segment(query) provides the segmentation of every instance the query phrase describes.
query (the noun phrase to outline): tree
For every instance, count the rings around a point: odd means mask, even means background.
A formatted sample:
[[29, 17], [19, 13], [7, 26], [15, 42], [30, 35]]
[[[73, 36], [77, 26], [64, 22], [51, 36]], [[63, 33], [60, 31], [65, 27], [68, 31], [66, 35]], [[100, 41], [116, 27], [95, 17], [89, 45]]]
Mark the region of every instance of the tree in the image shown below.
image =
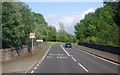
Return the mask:
[[[36, 39], [43, 39], [45, 41], [57, 41], [64, 42], [68, 41], [68, 39], [72, 37], [72, 36], [68, 34], [65, 30], [64, 26], [61, 22], [60, 27], [60, 28], [59, 32], [57, 32], [55, 27], [51, 26], [48, 26], [48, 24], [45, 20], [43, 15], [39, 13], [32, 12], [28, 5], [22, 2], [3, 2], [2, 5], [2, 9], [0, 9], [0, 13], [2, 14], [2, 17], [0, 15], [0, 23], [3, 23], [0, 25], [2, 25], [2, 29], [0, 28], [1, 31], [0, 32], [2, 32], [2, 34], [0, 34], [0, 35], [4, 36], [2, 38], [2, 44], [3, 48], [7, 48], [12, 47], [20, 46], [28, 44], [30, 44], [31, 40], [30, 38], [29, 40], [29, 33], [31, 32], [35, 32], [36, 34]], [[2, 22], [1, 21], [2, 18]]]
[[49, 26], [48, 30], [49, 28], [48, 37], [48, 41], [53, 41], [53, 42], [57, 41], [57, 32], [55, 27], [51, 26]]
[[104, 7], [99, 8], [94, 12], [96, 13], [90, 13], [86, 15], [85, 14], [85, 18], [75, 25], [75, 31], [76, 37], [79, 41], [80, 42], [86, 42], [97, 43], [102, 44], [115, 45], [119, 45], [118, 41], [119, 37], [119, 25], [116, 24], [114, 17], [115, 17], [115, 13], [113, 12], [116, 7], [117, 7], [117, 3], [108, 3], [104, 5]]
[[0, 3], [0, 38], [2, 38], [2, 3]]
[[[28, 6], [29, 5], [24, 4], [26, 3], [18, 2], [3, 2], [2, 5], [2, 28], [3, 42], [2, 44], [3, 48], [10, 47], [21, 46], [27, 44], [29, 44], [31, 40], [29, 38], [29, 33], [32, 32], [36, 32], [36, 34], [37, 36], [38, 34], [37, 39], [40, 38], [40, 34], [44, 35], [48, 35], [46, 34], [47, 32], [47, 27], [48, 27], [47, 23], [42, 15], [37, 13], [31, 12], [31, 11]], [[42, 30], [44, 29], [44, 30], [42, 33], [41, 30]], [[45, 40], [45, 37], [44, 38]]]
[[59, 29], [58, 33], [57, 37], [58, 35], [57, 40], [61, 42], [65, 42], [67, 37], [66, 34], [67, 34], [64, 27], [64, 24], [60, 22], [59, 25]]

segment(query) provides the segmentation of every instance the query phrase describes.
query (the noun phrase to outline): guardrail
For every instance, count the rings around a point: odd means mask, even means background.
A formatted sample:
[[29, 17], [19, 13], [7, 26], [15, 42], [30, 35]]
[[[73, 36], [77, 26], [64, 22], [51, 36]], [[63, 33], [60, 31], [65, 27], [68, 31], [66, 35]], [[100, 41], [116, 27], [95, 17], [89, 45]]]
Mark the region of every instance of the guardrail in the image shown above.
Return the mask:
[[[12, 59], [16, 58], [16, 57], [24, 54], [29, 52], [29, 50], [27, 50], [32, 48], [28, 45], [25, 45], [25, 46], [13, 48], [1, 49], [2, 51], [2, 62], [9, 61]], [[33, 48], [34, 46], [34, 48], [39, 46], [37, 45], [39, 44], [34, 44]]]
[[81, 42], [77, 44], [79, 45], [86, 46], [92, 48], [103, 51], [108, 52], [114, 54], [120, 55], [120, 47], [119, 46], [117, 47], [118, 46], [113, 46], [103, 45], [90, 43], [85, 43]]

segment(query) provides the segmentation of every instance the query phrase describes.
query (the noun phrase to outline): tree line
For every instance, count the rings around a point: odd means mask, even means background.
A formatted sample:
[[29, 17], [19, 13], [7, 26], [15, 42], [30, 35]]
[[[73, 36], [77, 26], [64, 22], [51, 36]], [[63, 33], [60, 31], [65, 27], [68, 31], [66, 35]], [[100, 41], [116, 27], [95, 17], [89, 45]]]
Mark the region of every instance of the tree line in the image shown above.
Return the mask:
[[[38, 13], [32, 12], [28, 5], [22, 2], [2, 2], [2, 6], [0, 10], [1, 12], [2, 10], [2, 17], [0, 16], [2, 23], [2, 29], [0, 29], [2, 32], [2, 47], [4, 48], [20, 46], [29, 44], [31, 43], [31, 39], [29, 39], [29, 33], [31, 32], [35, 32], [36, 34], [36, 39], [34, 40], [38, 39], [42, 39], [46, 42], [47, 41], [52, 41], [56, 42], [54, 41], [65, 42], [71, 40], [73, 40], [70, 42], [74, 42], [75, 40], [74, 41], [74, 36], [70, 34], [67, 33], [64, 29], [65, 28], [61, 29], [57, 32], [56, 28], [51, 25], [50, 27], [47, 22], [45, 20], [44, 16], [42, 14]], [[62, 26], [64, 27], [64, 25]]]
[[103, 7], [97, 8], [96, 11], [85, 15], [85, 18], [80, 21], [80, 22], [75, 25], [75, 31], [76, 37], [79, 41], [80, 42], [95, 43], [101, 44], [114, 45], [118, 45], [116, 46], [120, 45], [120, 36], [119, 38], [120, 34], [120, 1], [118, 2], [104, 2], [104, 3]]

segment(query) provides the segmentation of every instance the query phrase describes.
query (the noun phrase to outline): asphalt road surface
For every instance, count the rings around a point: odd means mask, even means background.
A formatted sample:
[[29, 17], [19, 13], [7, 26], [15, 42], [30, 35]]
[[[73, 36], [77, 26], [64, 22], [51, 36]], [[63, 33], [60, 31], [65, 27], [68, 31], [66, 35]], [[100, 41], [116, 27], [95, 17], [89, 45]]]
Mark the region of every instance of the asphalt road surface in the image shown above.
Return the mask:
[[117, 64], [108, 60], [103, 59], [94, 55], [90, 54], [79, 49], [73, 47], [71, 48], [65, 48], [64, 45], [52, 45], [49, 49], [49, 50], [43, 61], [36, 65], [32, 71], [30, 72], [33, 73], [118, 73], [118, 70], [119, 64]]

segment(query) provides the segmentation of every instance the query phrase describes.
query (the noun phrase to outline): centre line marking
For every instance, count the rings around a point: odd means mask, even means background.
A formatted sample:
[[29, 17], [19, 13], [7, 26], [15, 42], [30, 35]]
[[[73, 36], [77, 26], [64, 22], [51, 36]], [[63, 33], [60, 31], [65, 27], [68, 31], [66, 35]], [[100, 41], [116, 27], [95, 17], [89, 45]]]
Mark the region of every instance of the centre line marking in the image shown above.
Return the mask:
[[63, 45], [60, 45], [61, 47], [69, 57], [70, 57], [69, 53], [61, 46]]
[[39, 66], [39, 65], [40, 64], [36, 65]]
[[71, 57], [75, 62], [76, 60], [73, 56], [72, 54]]
[[87, 73], [88, 71], [84, 66], [79, 63], [77, 64], [82, 67]]
[[34, 71], [30, 72], [33, 73], [34, 73]]
[[36, 69], [37, 69], [37, 67], [33, 68]]

